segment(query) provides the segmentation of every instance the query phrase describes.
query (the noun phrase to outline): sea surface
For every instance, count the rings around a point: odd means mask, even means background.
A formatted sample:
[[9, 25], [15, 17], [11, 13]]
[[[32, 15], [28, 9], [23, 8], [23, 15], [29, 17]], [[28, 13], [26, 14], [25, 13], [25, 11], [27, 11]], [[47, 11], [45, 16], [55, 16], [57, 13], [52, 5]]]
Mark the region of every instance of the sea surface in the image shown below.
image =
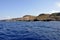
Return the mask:
[[60, 40], [60, 21], [48, 21], [50, 22], [44, 21], [40, 21], [32, 22], [34, 21], [28, 22], [22, 21], [10, 22], [6, 22], [0, 21], [0, 40]]

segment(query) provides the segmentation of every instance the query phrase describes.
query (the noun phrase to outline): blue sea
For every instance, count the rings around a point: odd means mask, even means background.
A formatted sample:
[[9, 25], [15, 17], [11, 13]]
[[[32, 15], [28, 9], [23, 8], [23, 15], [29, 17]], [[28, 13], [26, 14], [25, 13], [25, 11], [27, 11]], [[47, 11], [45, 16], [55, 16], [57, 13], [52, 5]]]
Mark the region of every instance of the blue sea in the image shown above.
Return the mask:
[[60, 21], [48, 21], [50, 22], [44, 21], [33, 21], [29, 22], [21, 21], [12, 22], [11, 20], [11, 22], [7, 21], [7, 22], [0, 21], [0, 40], [60, 40]]

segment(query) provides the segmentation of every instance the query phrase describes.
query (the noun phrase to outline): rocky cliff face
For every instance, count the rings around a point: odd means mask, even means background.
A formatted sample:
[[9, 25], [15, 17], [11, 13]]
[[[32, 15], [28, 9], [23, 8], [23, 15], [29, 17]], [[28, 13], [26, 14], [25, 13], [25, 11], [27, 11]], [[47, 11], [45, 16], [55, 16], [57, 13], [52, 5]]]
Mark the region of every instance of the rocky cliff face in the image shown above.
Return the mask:
[[37, 17], [36, 16], [26, 15], [20, 18], [14, 18], [10, 20], [12, 21], [35, 21], [33, 20]]
[[60, 13], [58, 11], [58, 13], [46, 14], [41, 14], [37, 16], [26, 15], [20, 18], [15, 18], [8, 20], [11, 21], [60, 21]]
[[60, 21], [60, 13], [59, 12], [57, 13], [52, 13], [50, 16], [51, 18], [57, 20], [55, 21]]
[[37, 20], [44, 21], [60, 21], [60, 13], [54, 13], [50, 14], [40, 14], [38, 17], [37, 15]]
[[23, 15], [23, 20], [26, 21], [26, 20], [29, 21], [35, 21], [33, 20], [37, 17], [29, 15], [25, 15], [24, 17]]
[[52, 19], [48, 16], [50, 16], [50, 14], [39, 14], [41, 15], [37, 16], [37, 20], [43, 21]]

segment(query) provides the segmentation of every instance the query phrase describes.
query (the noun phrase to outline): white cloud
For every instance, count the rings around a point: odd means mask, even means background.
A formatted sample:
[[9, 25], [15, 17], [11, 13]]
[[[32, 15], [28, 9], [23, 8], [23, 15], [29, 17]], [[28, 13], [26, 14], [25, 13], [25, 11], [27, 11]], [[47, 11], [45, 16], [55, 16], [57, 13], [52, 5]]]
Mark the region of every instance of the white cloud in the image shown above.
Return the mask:
[[8, 17], [0, 17], [0, 20], [9, 19], [14, 18], [12, 17], [6, 16]]
[[49, 12], [52, 13], [60, 12], [60, 11], [53, 10], [51, 11]]

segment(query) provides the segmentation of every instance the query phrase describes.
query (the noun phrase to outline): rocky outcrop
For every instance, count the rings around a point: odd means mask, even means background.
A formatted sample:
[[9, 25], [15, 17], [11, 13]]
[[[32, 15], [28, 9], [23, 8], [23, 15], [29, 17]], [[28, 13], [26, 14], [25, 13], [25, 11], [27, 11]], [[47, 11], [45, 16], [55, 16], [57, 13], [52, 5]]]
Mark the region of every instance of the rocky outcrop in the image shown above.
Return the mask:
[[53, 13], [49, 16], [53, 19], [55, 19], [55, 21], [60, 21], [60, 12], [56, 13]]
[[50, 14], [39, 14], [41, 15], [37, 16], [37, 20], [41, 21], [50, 20], [51, 20], [50, 16], [49, 18]]
[[13, 21], [11, 20], [15, 21], [35, 21], [33, 20], [37, 17], [36, 16], [26, 15], [20, 18], [14, 18], [9, 21]]
[[23, 15], [23, 20], [26, 21], [35, 21], [33, 20], [37, 17], [36, 16], [26, 15], [24, 17]]
[[60, 21], [60, 13], [58, 11], [58, 13], [46, 14], [40, 14], [38, 17], [37, 15], [37, 20], [42, 21]]

